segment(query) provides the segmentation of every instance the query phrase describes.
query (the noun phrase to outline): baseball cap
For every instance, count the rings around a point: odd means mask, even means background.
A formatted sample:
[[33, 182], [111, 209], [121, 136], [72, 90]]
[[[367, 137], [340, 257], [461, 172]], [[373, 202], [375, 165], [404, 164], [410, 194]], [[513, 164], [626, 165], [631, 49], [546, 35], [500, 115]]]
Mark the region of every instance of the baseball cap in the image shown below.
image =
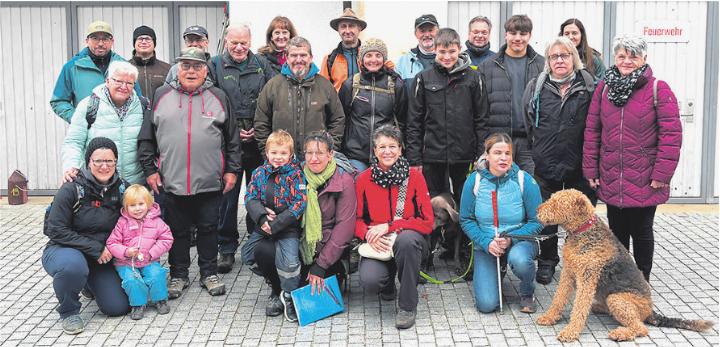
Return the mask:
[[110, 36], [114, 36], [113, 35], [112, 29], [109, 23], [102, 21], [98, 20], [93, 22], [88, 25], [86, 32], [86, 37], [88, 37], [92, 34], [98, 32], [103, 32], [109, 34]]
[[415, 21], [415, 28], [417, 28], [425, 24], [432, 24], [439, 27], [438, 21], [437, 20], [435, 16], [431, 14], [425, 14], [418, 17]]
[[187, 35], [197, 35], [209, 39], [208, 31], [203, 27], [198, 25], [187, 27], [185, 30], [182, 35], [184, 39]]

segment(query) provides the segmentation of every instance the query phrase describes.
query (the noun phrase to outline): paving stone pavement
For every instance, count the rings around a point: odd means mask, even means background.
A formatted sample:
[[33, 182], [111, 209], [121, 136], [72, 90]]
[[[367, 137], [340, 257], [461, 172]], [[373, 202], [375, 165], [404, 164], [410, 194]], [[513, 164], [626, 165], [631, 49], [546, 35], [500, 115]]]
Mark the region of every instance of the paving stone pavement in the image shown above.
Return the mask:
[[[110, 318], [99, 312], [95, 302], [82, 299], [81, 315], [88, 323], [84, 332], [76, 336], [64, 335], [55, 308], [57, 303], [50, 278], [42, 268], [40, 258], [47, 238], [41, 233], [45, 206], [38, 205], [0, 206], [0, 345], [103, 345], [112, 346], [227, 345], [262, 346], [285, 345], [312, 346], [415, 346], [426, 345], [449, 346], [528, 346], [561, 345], [554, 336], [567, 324], [568, 310], [557, 326], [549, 327], [538, 326], [533, 322], [550, 304], [559, 272], [550, 286], [537, 285], [538, 313], [530, 315], [519, 312], [518, 281], [511, 273], [502, 285], [507, 306], [503, 313], [481, 314], [475, 308], [470, 284], [420, 285], [421, 296], [416, 327], [400, 332], [394, 326], [395, 308], [393, 303], [382, 302], [375, 296], [365, 296], [359, 286], [357, 273], [352, 275], [349, 295], [345, 295], [346, 312], [305, 327], [286, 322], [280, 317], [267, 318], [263, 311], [270, 291], [261, 279], [242, 266], [236, 266], [231, 273], [220, 276], [228, 289], [228, 295], [213, 298], [200, 289], [197, 265], [190, 268], [191, 285], [180, 299], [170, 302], [171, 314], [160, 316], [150, 307], [142, 320], [134, 321], [127, 316]], [[658, 213], [655, 222], [656, 251], [651, 282], [656, 310], [667, 316], [718, 321], [718, 212], [712, 213]], [[632, 342], [617, 344], [607, 338], [607, 332], [618, 325], [610, 316], [591, 314], [579, 341], [569, 346], [649, 345], [666, 346], [715, 346], [719, 344], [717, 328], [705, 333], [650, 327], [650, 335]], [[438, 276], [448, 276], [447, 269], [441, 265], [437, 269]]]

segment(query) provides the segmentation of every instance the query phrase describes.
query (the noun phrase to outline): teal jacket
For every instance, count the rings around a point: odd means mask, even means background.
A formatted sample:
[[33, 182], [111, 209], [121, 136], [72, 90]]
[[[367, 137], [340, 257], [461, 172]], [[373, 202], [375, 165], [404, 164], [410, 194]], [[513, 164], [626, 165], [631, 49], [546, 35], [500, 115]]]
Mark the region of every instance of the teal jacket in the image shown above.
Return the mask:
[[88, 144], [94, 137], [105, 137], [111, 139], [116, 145], [118, 149], [118, 157], [117, 170], [121, 178], [132, 184], [143, 184], [145, 180], [137, 154], [138, 144], [138, 135], [143, 122], [143, 114], [142, 105], [137, 94], [133, 93], [127, 114], [124, 119], [120, 120], [114, 107], [104, 92], [105, 84], [94, 87], [92, 92], [99, 97], [99, 103], [96, 118], [90, 129], [87, 128], [86, 114], [90, 97], [86, 97], [77, 105], [61, 149], [63, 171], [73, 168], [85, 168], [84, 154]]
[[[50, 100], [50, 105], [56, 115], [69, 123], [79, 102], [90, 95], [95, 87], [104, 83], [105, 77], [101, 71], [94, 63], [90, 57], [88, 48], [86, 47], [64, 65], [57, 80], [52, 96]], [[120, 56], [111, 50], [111, 56], [110, 61], [126, 61]], [[138, 95], [142, 94], [138, 83], [135, 83], [135, 90]]]
[[[474, 243], [474, 248], [488, 252], [488, 247], [495, 235], [492, 202], [492, 192], [497, 190], [497, 197], [499, 228], [500, 233], [507, 230], [511, 230], [510, 234], [519, 235], [537, 234], [543, 228], [537, 219], [536, 210], [542, 201], [539, 186], [530, 174], [524, 173], [524, 181], [522, 190], [519, 184], [519, 167], [513, 163], [510, 171], [502, 177], [496, 177], [487, 169], [473, 172], [466, 180], [461, 197], [460, 210], [460, 223], [464, 231]], [[476, 176], [481, 175], [479, 186], [475, 190]]]

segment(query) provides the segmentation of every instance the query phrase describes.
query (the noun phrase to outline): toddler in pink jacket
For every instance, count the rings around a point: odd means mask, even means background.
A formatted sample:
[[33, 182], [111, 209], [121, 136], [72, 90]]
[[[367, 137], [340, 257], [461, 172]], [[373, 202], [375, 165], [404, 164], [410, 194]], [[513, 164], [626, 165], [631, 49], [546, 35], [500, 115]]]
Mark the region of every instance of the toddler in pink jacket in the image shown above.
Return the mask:
[[129, 187], [124, 194], [121, 215], [113, 231], [106, 242], [107, 249], [112, 253], [117, 271], [122, 280], [122, 286], [129, 299], [129, 303], [132, 308], [131, 319], [137, 320], [142, 318], [144, 309], [149, 297], [151, 303], [154, 303], [159, 314], [167, 314], [170, 310], [167, 302], [168, 294], [166, 279], [167, 269], [161, 266], [159, 260], [161, 256], [169, 251], [174, 241], [169, 227], [160, 217], [160, 209], [158, 204], [154, 202], [153, 196], [145, 187], [136, 184]]

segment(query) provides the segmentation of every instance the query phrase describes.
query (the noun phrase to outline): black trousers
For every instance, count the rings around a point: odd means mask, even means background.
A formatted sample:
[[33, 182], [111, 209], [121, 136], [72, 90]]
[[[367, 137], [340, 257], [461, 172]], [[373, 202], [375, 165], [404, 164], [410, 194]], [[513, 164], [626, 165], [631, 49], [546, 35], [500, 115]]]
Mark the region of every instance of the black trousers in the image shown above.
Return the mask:
[[653, 261], [654, 249], [654, 232], [653, 230], [654, 218], [657, 206], [642, 207], [636, 208], [621, 208], [611, 205], [607, 205], [607, 213], [609, 225], [613, 233], [619, 240], [625, 248], [629, 250], [630, 240], [632, 237], [633, 248], [632, 252], [636, 263], [638, 267], [642, 272], [646, 280], [649, 282]]
[[423, 173], [431, 197], [447, 192], [451, 192], [451, 186], [454, 199], [459, 206], [461, 192], [469, 170], [470, 162], [449, 164], [447, 163], [423, 163]]
[[[597, 201], [596, 191], [591, 188], [586, 180], [582, 178], [575, 181], [561, 182], [546, 180], [536, 176], [535, 179], [539, 184], [543, 201], [548, 200], [553, 193], [565, 189], [576, 189], [580, 191], [589, 198], [594, 207]], [[538, 265], [550, 266], [554, 267], [559, 263], [558, 246], [558, 238], [555, 236], [540, 242], [540, 252], [538, 256]], [[558, 232], [558, 225], [546, 226], [541, 232], [542, 235], [549, 235]]]
[[217, 230], [218, 212], [222, 195], [222, 191], [215, 191], [186, 196], [178, 195], [166, 192], [165, 201], [167, 217], [166, 221], [171, 229], [174, 239], [172, 247], [169, 253], [170, 275], [174, 278], [187, 278], [189, 274], [190, 259], [190, 227], [194, 224], [197, 228], [197, 242], [198, 264], [202, 278], [217, 274], [217, 255], [218, 251]]

